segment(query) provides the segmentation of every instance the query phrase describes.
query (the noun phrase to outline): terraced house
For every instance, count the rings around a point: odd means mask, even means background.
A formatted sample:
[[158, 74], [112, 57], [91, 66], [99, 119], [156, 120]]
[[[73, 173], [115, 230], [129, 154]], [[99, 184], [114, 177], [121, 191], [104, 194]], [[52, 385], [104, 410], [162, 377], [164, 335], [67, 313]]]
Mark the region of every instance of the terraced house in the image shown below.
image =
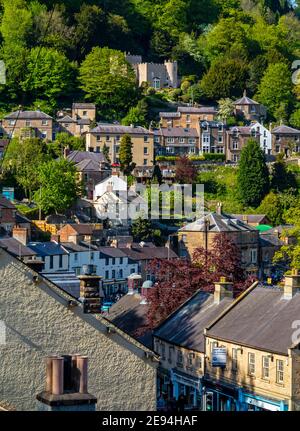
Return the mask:
[[113, 124], [105, 124], [103, 123], [92, 129], [86, 133], [86, 151], [101, 152], [105, 144], [109, 149], [109, 156], [111, 163], [119, 163], [119, 154], [121, 139], [124, 135], [130, 135], [133, 146], [132, 148], [133, 162], [138, 166], [153, 166], [154, 154], [153, 132], [150, 131], [143, 127], [137, 126], [124, 126]]
[[[284, 287], [265, 287], [256, 283], [245, 292], [233, 303], [213, 322], [205, 329], [205, 349], [207, 360], [205, 377], [203, 381], [204, 391], [204, 405], [207, 410], [250, 410], [259, 411], [300, 410], [300, 359], [299, 318], [300, 296], [300, 275], [298, 271], [293, 271], [292, 275], [286, 276]], [[214, 366], [214, 348], [223, 348], [227, 359], [222, 366]]]

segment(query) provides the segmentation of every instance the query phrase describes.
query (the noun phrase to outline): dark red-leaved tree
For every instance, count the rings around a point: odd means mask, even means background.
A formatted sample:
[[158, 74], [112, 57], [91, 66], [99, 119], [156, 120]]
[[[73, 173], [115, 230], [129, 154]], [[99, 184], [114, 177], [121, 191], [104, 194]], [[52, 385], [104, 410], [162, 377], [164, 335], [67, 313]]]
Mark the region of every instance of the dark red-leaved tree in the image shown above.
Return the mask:
[[149, 292], [147, 297], [149, 303], [147, 316], [148, 324], [148, 329], [152, 329], [159, 325], [162, 321], [195, 293], [199, 289], [212, 292], [214, 289], [214, 283], [223, 277], [232, 282], [235, 296], [250, 286], [255, 279], [247, 277], [241, 267], [240, 253], [233, 241], [224, 234], [220, 234], [214, 239], [212, 249], [207, 251], [203, 248], [197, 249], [194, 254], [192, 260], [182, 259], [163, 260], [155, 259], [149, 265], [149, 271], [155, 275], [156, 282], [153, 287]]
[[191, 184], [195, 181], [197, 174], [197, 170], [190, 159], [185, 155], [185, 156], [180, 157], [178, 161], [176, 162], [175, 171], [175, 178], [178, 183], [183, 184]]

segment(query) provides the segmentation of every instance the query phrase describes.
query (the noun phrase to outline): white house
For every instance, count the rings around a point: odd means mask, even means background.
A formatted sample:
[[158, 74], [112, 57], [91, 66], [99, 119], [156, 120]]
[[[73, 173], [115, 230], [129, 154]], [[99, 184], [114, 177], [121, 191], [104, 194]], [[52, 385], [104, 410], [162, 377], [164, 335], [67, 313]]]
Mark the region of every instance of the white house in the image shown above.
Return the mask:
[[95, 274], [101, 276], [103, 280], [103, 287], [106, 295], [110, 296], [120, 290], [125, 294], [127, 291], [127, 279], [129, 275], [138, 271], [138, 263], [129, 257], [122, 251], [114, 247], [98, 247], [91, 245], [90, 248], [72, 243], [61, 243], [62, 248], [69, 254], [69, 266], [68, 270], [75, 273], [77, 276], [83, 274], [83, 265], [93, 265], [95, 269]]
[[108, 191], [114, 192], [119, 191], [123, 191], [123, 192], [127, 191], [127, 182], [125, 178], [120, 177], [116, 175], [112, 175], [95, 185], [94, 192], [94, 200], [99, 198], [103, 196], [102, 195]]
[[260, 144], [261, 148], [265, 154], [270, 155], [272, 152], [272, 135], [269, 129], [268, 129], [260, 123], [256, 122], [251, 124], [251, 130], [255, 130], [256, 134], [260, 134]]
[[48, 242], [31, 242], [26, 245], [36, 253], [37, 257], [41, 258], [44, 262], [44, 267], [43, 272], [47, 272], [52, 273], [68, 270], [69, 264], [69, 256], [65, 249], [61, 245], [54, 241]]

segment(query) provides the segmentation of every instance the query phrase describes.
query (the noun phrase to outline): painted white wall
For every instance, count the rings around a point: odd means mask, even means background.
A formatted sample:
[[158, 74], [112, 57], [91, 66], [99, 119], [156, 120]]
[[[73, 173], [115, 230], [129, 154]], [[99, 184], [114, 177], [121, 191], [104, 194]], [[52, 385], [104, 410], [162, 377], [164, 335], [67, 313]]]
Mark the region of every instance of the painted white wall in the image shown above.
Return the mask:
[[51, 256], [45, 256], [43, 260], [44, 260], [45, 265], [44, 266], [44, 270], [41, 272], [45, 272], [54, 273], [60, 271], [67, 271], [69, 267], [69, 258], [68, 254], [64, 254], [66, 255], [61, 255], [62, 257], [61, 266], [60, 263], [60, 255], [54, 255], [52, 256], [53, 260], [53, 265], [51, 265]]
[[[89, 251], [69, 252], [69, 271], [76, 271], [76, 268], [80, 268], [80, 273], [82, 273], [82, 266], [86, 264], [90, 264], [96, 266], [96, 274], [101, 276], [105, 279], [118, 278], [127, 278], [130, 274], [134, 272], [138, 272], [138, 263], [128, 263], [128, 256], [121, 258], [117, 256], [114, 260], [110, 257], [104, 258], [100, 258], [100, 252], [91, 250], [91, 254]], [[115, 275], [113, 278], [113, 271], [115, 271]], [[122, 271], [122, 276], [120, 272], [120, 271]]]
[[121, 178], [116, 175], [113, 175], [105, 179], [96, 185], [94, 189], [94, 199], [100, 197], [107, 191], [107, 187], [111, 184], [112, 184], [112, 190], [115, 191], [127, 191], [127, 181]]
[[260, 139], [260, 145], [265, 154], [271, 154], [272, 148], [272, 135], [270, 131], [264, 126], [260, 123], [259, 124], [258, 122], [251, 125], [251, 128], [256, 130], [257, 131], [261, 134]]

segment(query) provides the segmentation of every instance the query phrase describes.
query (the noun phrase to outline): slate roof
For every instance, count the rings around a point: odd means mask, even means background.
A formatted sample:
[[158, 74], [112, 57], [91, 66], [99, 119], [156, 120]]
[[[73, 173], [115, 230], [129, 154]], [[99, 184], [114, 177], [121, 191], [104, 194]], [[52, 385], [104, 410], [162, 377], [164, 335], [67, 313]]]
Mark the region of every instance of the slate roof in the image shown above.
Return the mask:
[[81, 162], [84, 160], [92, 160], [99, 163], [102, 162], [107, 163], [107, 161], [104, 156], [103, 153], [92, 152], [86, 151], [72, 151], [68, 154], [67, 159], [70, 161], [76, 163], [76, 164]]
[[76, 169], [81, 172], [87, 171], [92, 172], [90, 171], [96, 172], [100, 172], [100, 166], [99, 162], [94, 160], [89, 159], [85, 159], [80, 162], [76, 164]]
[[152, 343], [152, 334], [149, 329], [144, 335], [140, 337], [136, 335], [136, 331], [141, 328], [147, 324], [147, 320], [148, 304], [141, 304], [142, 298], [140, 294], [136, 293], [134, 294], [129, 294], [125, 295], [109, 309], [109, 312], [105, 314], [105, 317], [130, 335], [137, 339], [151, 349]]
[[284, 125], [279, 125], [281, 126], [276, 127], [272, 130], [272, 134], [284, 134], [288, 135], [292, 134], [292, 135], [296, 134], [300, 134], [300, 130]]
[[265, 218], [267, 218], [268, 217], [264, 214], [249, 214], [245, 215], [241, 214], [231, 214], [232, 217], [241, 221], [244, 221], [244, 217], [247, 217], [247, 221], [250, 223], [259, 223], [264, 222]]
[[78, 102], [77, 103], [73, 103], [72, 105], [72, 109], [95, 109], [96, 107], [96, 105], [92, 103], [88, 103], [82, 102], [84, 103]]
[[209, 220], [208, 231], [211, 232], [225, 232], [248, 231], [257, 231], [255, 228], [237, 219], [230, 215], [221, 214], [213, 213], [209, 213], [195, 221], [186, 225], [179, 230], [179, 232], [189, 231], [204, 232], [205, 230], [205, 220]]
[[35, 251], [37, 255], [42, 256], [48, 256], [63, 255], [67, 254], [66, 252], [61, 245], [54, 242], [48, 241], [50, 242], [32, 242], [28, 244], [28, 246], [31, 250]]
[[52, 120], [53, 118], [47, 114], [41, 111], [35, 110], [37, 111], [16, 111], [9, 114], [4, 117], [4, 119], [17, 119], [17, 118], [21, 120], [48, 119]]
[[253, 100], [246, 96], [243, 96], [243, 97], [239, 99], [234, 102], [234, 105], [259, 105], [259, 103]]
[[219, 304], [214, 302], [214, 295], [208, 292], [198, 291], [177, 310], [168, 317], [159, 327], [154, 330], [154, 335], [172, 344], [201, 352], [205, 352], [204, 328], [210, 324], [215, 319], [234, 301], [230, 298], [224, 298]]
[[131, 248], [120, 248], [127, 256], [133, 260], [137, 260], [137, 261], [141, 260], [160, 259], [167, 259], [179, 258], [174, 251], [166, 247], [144, 246], [144, 247], [134, 244], [132, 244]]
[[207, 335], [213, 337], [238, 344], [245, 345], [271, 352], [287, 355], [288, 349], [292, 347], [292, 335], [295, 330], [292, 326], [293, 322], [299, 319], [300, 301], [300, 292], [296, 293], [291, 299], [284, 299], [282, 289], [274, 287], [263, 287], [259, 285], [254, 288], [249, 288], [244, 297], [239, 302], [239, 299], [234, 303], [232, 308], [217, 322], [207, 329]]
[[202, 106], [198, 107], [178, 107], [178, 112], [183, 113], [191, 113], [198, 114], [207, 113], [211, 113], [216, 114], [217, 112], [216, 108], [211, 106]]
[[97, 249], [101, 254], [101, 258], [103, 258], [103, 256], [102, 255], [115, 258], [118, 257], [127, 257], [127, 256], [121, 249], [114, 247], [98, 247]]
[[67, 115], [63, 117], [56, 120], [57, 122], [72, 123], [76, 123], [76, 119], [75, 121], [71, 116]]
[[162, 118], [180, 118], [181, 116], [180, 112], [160, 112], [159, 115]]
[[72, 242], [61, 242], [62, 247], [64, 247], [67, 251], [76, 253], [77, 252], [88, 252], [89, 250], [88, 248]]
[[[229, 129], [228, 134], [233, 134], [236, 130], [243, 135], [251, 135], [253, 128], [253, 126], [234, 126]], [[256, 135], [256, 136], [260, 136], [261, 134], [262, 133], [258, 133], [255, 129]]]
[[156, 136], [171, 137], [178, 137], [195, 138], [199, 138], [198, 134], [196, 129], [192, 128], [174, 127], [164, 127], [166, 128], [162, 128], [154, 130], [154, 135]]
[[24, 245], [20, 242], [14, 238], [10, 237], [7, 238], [1, 238], [0, 241], [0, 247], [5, 248], [13, 255], [16, 257], [35, 256], [38, 254], [32, 249]]
[[113, 124], [99, 124], [98, 126], [90, 130], [91, 133], [103, 133], [126, 134], [147, 135], [151, 135], [154, 133], [143, 127], [139, 126], [134, 127], [130, 126], [125, 126]]

